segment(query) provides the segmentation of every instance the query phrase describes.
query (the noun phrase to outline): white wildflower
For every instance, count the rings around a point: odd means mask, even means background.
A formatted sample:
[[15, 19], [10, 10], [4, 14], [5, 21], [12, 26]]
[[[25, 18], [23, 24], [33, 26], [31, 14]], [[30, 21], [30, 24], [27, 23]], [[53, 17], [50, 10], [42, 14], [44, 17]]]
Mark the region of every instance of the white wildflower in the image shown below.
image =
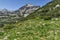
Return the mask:
[[41, 24], [44, 26], [45, 24], [46, 23]]
[[60, 7], [60, 5], [58, 4], [54, 7]]
[[4, 39], [5, 40], [9, 37], [5, 36]]
[[43, 37], [39, 38], [42, 40], [45, 40], [45, 38]]
[[57, 32], [60, 32], [60, 30], [57, 30]]
[[38, 22], [41, 23], [43, 22]]
[[57, 32], [54, 33], [57, 34]]
[[55, 9], [58, 7], [60, 7], [60, 5], [58, 4], [54, 7], [52, 8]]
[[13, 39], [16, 40], [18, 39]]
[[20, 34], [20, 32], [17, 32], [17, 34]]
[[58, 20], [58, 18], [54, 19], [57, 20]]
[[53, 23], [54, 23], [54, 21], [50, 22]]
[[9, 39], [7, 38], [11, 35], [8, 35], [4, 37], [4, 40]]

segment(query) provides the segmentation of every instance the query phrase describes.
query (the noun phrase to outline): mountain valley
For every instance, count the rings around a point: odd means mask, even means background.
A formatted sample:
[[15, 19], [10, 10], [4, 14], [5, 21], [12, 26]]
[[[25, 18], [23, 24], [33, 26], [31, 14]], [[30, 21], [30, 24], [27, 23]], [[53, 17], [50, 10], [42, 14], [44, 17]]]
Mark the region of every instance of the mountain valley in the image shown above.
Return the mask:
[[[1, 16], [0, 18], [2, 18], [2, 19], [0, 19], [1, 20], [1, 23], [4, 23], [4, 25], [3, 24], [0, 24], [1, 26], [0, 27], [2, 27], [0, 28], [0, 40], [60, 40], [60, 0], [53, 0], [42, 7], [39, 6], [34, 6], [30, 4], [27, 4], [24, 6], [20, 8], [19, 8], [19, 10], [13, 12], [9, 12], [9, 14], [7, 13], [8, 14], [8, 17], [4, 14], [5, 12], [3, 13], [3, 15], [5, 15], [5, 18]], [[10, 20], [10, 22], [9, 21], [5, 21], [5, 20]], [[3, 20], [4, 22], [2, 22]], [[13, 21], [15, 21], [14, 23]], [[6, 22], [8, 22], [7, 24]], [[1, 13], [2, 16], [2, 13]], [[5, 22], [5, 23], [4, 22]], [[11, 22], [11, 23], [10, 23]]]

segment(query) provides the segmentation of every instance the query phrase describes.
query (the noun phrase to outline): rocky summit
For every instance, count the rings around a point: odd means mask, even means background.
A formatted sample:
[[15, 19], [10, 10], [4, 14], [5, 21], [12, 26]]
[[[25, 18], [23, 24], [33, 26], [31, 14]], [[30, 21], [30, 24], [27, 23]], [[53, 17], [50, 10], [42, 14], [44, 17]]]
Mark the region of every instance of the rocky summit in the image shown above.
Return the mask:
[[[12, 12], [6, 9], [5, 8], [0, 10], [0, 18], [1, 22], [4, 22], [2, 23], [7, 22], [12, 22], [10, 21], [15, 22], [17, 21], [15, 20], [21, 19], [19, 18], [25, 17], [32, 13], [39, 8], [40, 8], [40, 6], [36, 6], [29, 4], [27, 4], [18, 9], [14, 11], [12, 11]], [[9, 18], [10, 18], [10, 19], [9, 20]], [[2, 20], [1, 21], [1, 19], [2, 19]], [[4, 19], [4, 20], [3, 21], [3, 19]]]
[[16, 11], [18, 13], [19, 13], [20, 16], [25, 17], [29, 15], [29, 14], [33, 12], [39, 8], [40, 8], [40, 6], [36, 6], [29, 4], [27, 4], [23, 6]]

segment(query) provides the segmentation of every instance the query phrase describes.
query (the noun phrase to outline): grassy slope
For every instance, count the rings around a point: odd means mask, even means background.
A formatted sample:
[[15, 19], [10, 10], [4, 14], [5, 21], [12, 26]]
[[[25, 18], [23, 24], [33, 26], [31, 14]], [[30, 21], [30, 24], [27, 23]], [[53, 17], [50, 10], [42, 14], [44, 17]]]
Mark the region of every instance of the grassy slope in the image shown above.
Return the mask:
[[[56, 20], [57, 19], [51, 20], [47, 21], [49, 20], [45, 21], [40, 19], [33, 19], [25, 21], [23, 23], [19, 23], [15, 25], [19, 27], [16, 27], [10, 30], [6, 30], [6, 31], [3, 36], [2, 38], [8, 38], [6, 39], [8, 40], [15, 40], [13, 39], [22, 40], [60, 40], [60, 19]], [[6, 36], [7, 36], [8, 37], [6, 37]]]
[[[24, 19], [22, 23], [21, 21], [12, 25], [11, 23], [11, 26], [15, 25], [13, 26], [17, 26], [12, 29], [7, 29], [3, 31], [5, 32], [0, 33], [1, 34], [0, 39], [2, 40], [6, 39], [7, 40], [60, 40], [60, 18], [53, 18], [50, 20], [44, 20], [39, 17], [41, 17], [39, 13], [41, 13], [41, 11], [39, 10], [44, 10], [44, 7], [42, 8], [30, 15], [25, 19], [29, 19], [24, 21]], [[51, 13], [50, 10], [49, 12]], [[47, 13], [46, 11], [45, 13]], [[6, 24], [5, 26], [7, 26]], [[10, 26], [9, 24], [8, 26]], [[47, 8], [47, 7], [46, 6], [46, 8]], [[38, 14], [39, 14], [39, 15], [38, 16]], [[33, 17], [32, 18], [32, 16], [33, 16]], [[3, 34], [4, 34], [4, 35], [3, 36]]]

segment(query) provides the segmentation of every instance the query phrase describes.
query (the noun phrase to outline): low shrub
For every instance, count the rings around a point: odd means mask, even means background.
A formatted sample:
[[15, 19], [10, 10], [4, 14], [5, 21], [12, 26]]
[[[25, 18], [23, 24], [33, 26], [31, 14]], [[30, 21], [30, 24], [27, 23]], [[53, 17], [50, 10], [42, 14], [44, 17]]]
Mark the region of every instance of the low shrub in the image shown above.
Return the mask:
[[10, 25], [6, 26], [5, 25], [4, 29], [11, 29], [15, 27], [16, 26]]

